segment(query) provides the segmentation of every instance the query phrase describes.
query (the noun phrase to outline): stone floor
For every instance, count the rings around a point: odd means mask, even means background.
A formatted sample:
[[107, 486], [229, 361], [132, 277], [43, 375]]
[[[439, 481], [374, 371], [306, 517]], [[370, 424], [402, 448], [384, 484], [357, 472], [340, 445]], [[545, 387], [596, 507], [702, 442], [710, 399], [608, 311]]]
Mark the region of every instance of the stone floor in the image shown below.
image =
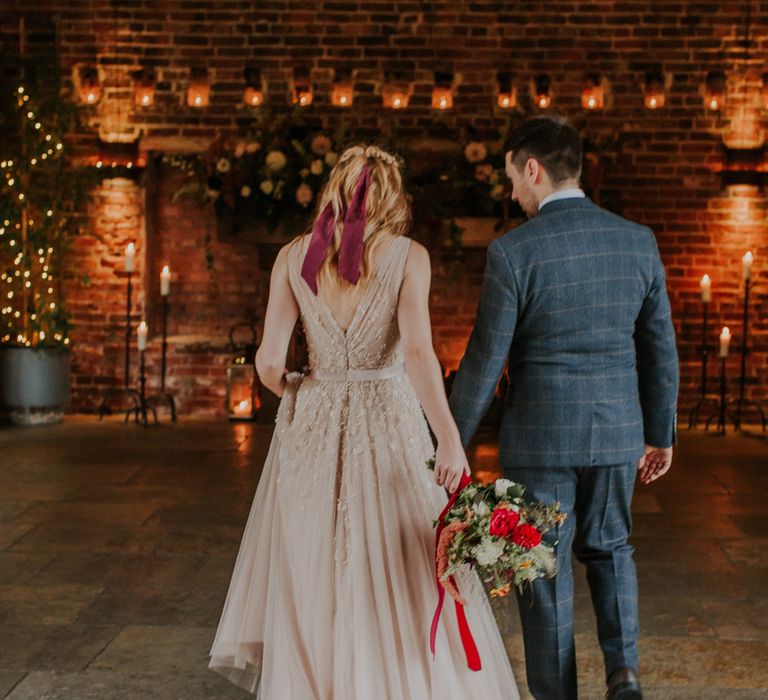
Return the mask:
[[[0, 697], [17, 700], [231, 699], [249, 697], [207, 670], [207, 656], [269, 437], [267, 427], [189, 422], [147, 430], [117, 422], [76, 418], [54, 428], [0, 429]], [[653, 486], [639, 488], [635, 501], [635, 543], [641, 590], [642, 674], [648, 698], [768, 698], [768, 443], [764, 437], [726, 437], [684, 432], [673, 473]], [[593, 633], [594, 624], [584, 584], [577, 591], [579, 670], [583, 698], [602, 696], [600, 659]], [[522, 652], [516, 610], [496, 609], [518, 677], [523, 682]], [[490, 445], [480, 445], [475, 459], [485, 477], [494, 453]]]

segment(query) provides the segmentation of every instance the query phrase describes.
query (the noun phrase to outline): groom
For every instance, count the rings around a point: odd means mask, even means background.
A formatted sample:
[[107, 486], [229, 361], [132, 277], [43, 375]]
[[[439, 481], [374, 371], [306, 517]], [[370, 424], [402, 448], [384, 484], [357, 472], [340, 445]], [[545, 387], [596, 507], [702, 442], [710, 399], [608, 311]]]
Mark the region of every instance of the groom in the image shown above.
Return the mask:
[[637, 472], [642, 483], [649, 483], [669, 470], [676, 436], [676, 404], [679, 380], [676, 345], [662, 262], [652, 230], [597, 207], [579, 187], [583, 150], [578, 132], [562, 118], [542, 117], [528, 120], [512, 134], [507, 144], [506, 171], [513, 184], [513, 196], [530, 220], [490, 244], [476, 323], [453, 386], [450, 404], [466, 448], [494, 397], [503, 368], [508, 364], [509, 389], [505, 398], [499, 449], [504, 476], [528, 487], [527, 494], [534, 499], [559, 502], [568, 519], [551, 535], [558, 540], [558, 576], [538, 582], [518, 598], [525, 646], [528, 686], [536, 699], [567, 700], [578, 697], [573, 628], [573, 576], [571, 552], [585, 565], [605, 664], [609, 698], [624, 700], [642, 698], [638, 677], [638, 626], [636, 573], [628, 538], [631, 527], [630, 505]]

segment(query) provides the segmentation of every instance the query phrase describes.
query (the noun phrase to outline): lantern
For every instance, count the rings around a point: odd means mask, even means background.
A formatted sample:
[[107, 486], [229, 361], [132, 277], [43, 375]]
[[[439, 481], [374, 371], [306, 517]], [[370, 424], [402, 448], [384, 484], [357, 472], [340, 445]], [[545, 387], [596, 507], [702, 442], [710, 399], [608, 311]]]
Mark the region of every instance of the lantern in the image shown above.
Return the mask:
[[92, 67], [84, 67], [80, 69], [79, 82], [79, 94], [82, 102], [89, 105], [96, 104], [100, 99], [102, 95], [102, 90], [98, 75], [98, 71]]
[[[240, 323], [232, 327], [229, 333], [230, 349], [233, 353], [233, 357], [227, 369], [227, 380], [226, 403], [229, 420], [252, 421], [256, 419], [261, 404], [258, 381], [255, 368], [256, 340], [256, 331], [250, 323]], [[247, 329], [250, 333], [250, 342], [236, 342], [235, 337], [239, 329]]]
[[599, 110], [604, 108], [605, 92], [600, 76], [595, 74], [590, 76], [582, 91], [581, 99], [583, 108], [587, 110]]
[[192, 68], [190, 71], [190, 80], [188, 85], [186, 101], [188, 106], [199, 108], [207, 106], [210, 101], [210, 82], [207, 74], [207, 70], [203, 68]]
[[249, 66], [244, 69], [245, 86], [243, 97], [244, 103], [252, 107], [257, 107], [262, 105], [264, 101], [264, 94], [262, 86], [261, 72], [259, 68]]
[[534, 101], [538, 108], [542, 110], [548, 109], [552, 103], [552, 91], [549, 77], [543, 74], [536, 77], [534, 81]]
[[332, 93], [332, 105], [340, 107], [351, 107], [354, 99], [353, 88], [351, 84], [339, 84], [334, 85]]
[[385, 86], [382, 90], [382, 104], [384, 108], [399, 109], [403, 109], [409, 106], [409, 94], [406, 90], [396, 86]]
[[710, 71], [706, 78], [704, 94], [704, 104], [707, 109], [714, 112], [718, 111], [724, 106], [726, 95], [727, 78], [723, 72], [714, 71]]
[[497, 102], [499, 108], [504, 109], [512, 109], [516, 107], [517, 100], [516, 89], [513, 83], [513, 76], [511, 72], [505, 71], [501, 71], [497, 73], [497, 83], [498, 87]]

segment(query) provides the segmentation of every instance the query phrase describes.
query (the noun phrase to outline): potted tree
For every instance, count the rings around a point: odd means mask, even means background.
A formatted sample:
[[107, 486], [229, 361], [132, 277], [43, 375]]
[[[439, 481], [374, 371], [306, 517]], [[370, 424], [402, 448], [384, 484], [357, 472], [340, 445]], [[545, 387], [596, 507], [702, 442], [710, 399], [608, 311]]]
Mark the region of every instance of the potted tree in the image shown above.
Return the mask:
[[17, 424], [51, 423], [61, 419], [69, 399], [69, 318], [61, 299], [61, 262], [67, 243], [78, 231], [77, 210], [89, 187], [88, 176], [84, 171], [74, 172], [64, 162], [61, 134], [66, 132], [75, 116], [75, 107], [61, 95], [56, 63], [41, 56], [24, 60], [20, 79], [10, 94], [1, 95], [3, 130], [9, 136], [1, 141], [0, 168], [0, 408]]

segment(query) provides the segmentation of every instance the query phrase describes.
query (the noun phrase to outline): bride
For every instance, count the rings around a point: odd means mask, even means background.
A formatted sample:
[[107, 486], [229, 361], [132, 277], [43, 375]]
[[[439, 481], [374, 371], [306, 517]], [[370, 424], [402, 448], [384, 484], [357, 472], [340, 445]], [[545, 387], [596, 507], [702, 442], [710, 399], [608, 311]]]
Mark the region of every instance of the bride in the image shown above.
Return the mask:
[[[282, 249], [273, 268], [263, 340], [255, 362], [263, 385], [282, 397], [272, 442], [248, 518], [210, 656], [209, 668], [260, 698], [295, 700], [464, 700], [470, 696], [507, 700], [519, 697], [509, 661], [485, 593], [475, 573], [468, 571], [457, 578], [483, 668], [476, 672], [469, 669], [455, 614], [442, 614], [434, 658], [429, 648], [430, 624], [437, 600], [432, 523], [469, 467], [444, 392], [440, 368], [432, 346], [428, 301], [431, 272], [427, 250], [405, 236], [411, 219], [397, 158], [377, 148], [354, 146], [342, 154], [321, 197], [311, 236], [302, 236]], [[311, 373], [306, 376], [285, 373], [286, 350], [299, 314], [307, 336]], [[433, 455], [437, 461], [434, 475], [425, 464]], [[436, 454], [425, 417], [437, 439]]]

